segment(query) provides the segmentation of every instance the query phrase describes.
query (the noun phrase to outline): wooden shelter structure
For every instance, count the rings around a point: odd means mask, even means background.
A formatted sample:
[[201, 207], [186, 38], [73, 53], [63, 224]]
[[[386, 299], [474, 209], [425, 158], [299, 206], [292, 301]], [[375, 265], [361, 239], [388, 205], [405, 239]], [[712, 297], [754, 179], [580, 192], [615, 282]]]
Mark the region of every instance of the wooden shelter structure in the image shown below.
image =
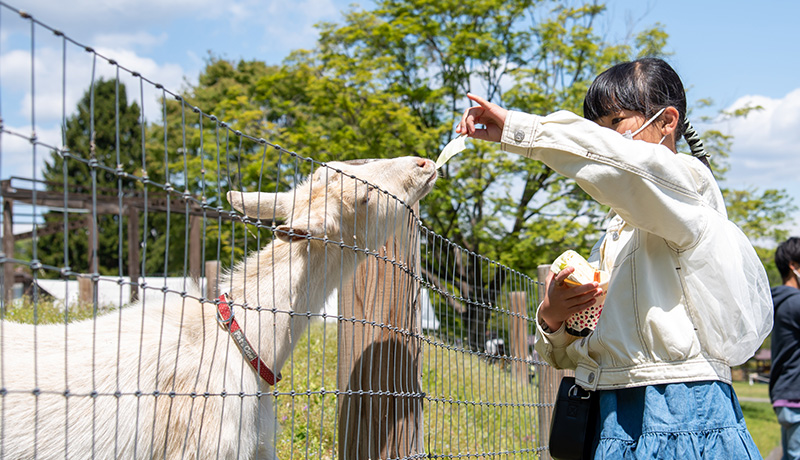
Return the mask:
[[[15, 241], [63, 232], [69, 232], [82, 228], [88, 229], [90, 242], [97, 230], [96, 216], [106, 214], [128, 217], [127, 230], [128, 247], [127, 262], [128, 274], [131, 280], [131, 302], [138, 297], [137, 281], [140, 276], [140, 215], [144, 212], [165, 212], [190, 216], [189, 222], [188, 261], [190, 277], [198, 279], [202, 272], [202, 218], [232, 220], [232, 213], [210, 206], [187, 193], [148, 190], [146, 194], [142, 191], [107, 189], [86, 190], [80, 186], [72, 186], [74, 190], [63, 190], [63, 184], [12, 177], [0, 182], [0, 195], [3, 201], [3, 233], [2, 237], [3, 283], [4, 299], [9, 302], [15, 279], [15, 266], [19, 263], [14, 260]], [[13, 235], [14, 206], [16, 202], [66, 211], [84, 211], [80, 217], [37, 227], [28, 232]], [[96, 247], [89, 243], [88, 267], [95, 267], [96, 257]], [[33, 182], [32, 186], [26, 187], [15, 186], [13, 182]], [[47, 189], [37, 189], [35, 185], [43, 185]]]

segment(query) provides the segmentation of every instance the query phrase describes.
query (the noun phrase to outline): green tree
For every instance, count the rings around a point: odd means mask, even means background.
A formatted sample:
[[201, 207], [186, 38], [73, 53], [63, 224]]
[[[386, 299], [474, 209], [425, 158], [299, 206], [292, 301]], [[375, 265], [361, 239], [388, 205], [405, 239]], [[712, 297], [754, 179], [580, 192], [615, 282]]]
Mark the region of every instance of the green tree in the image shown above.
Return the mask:
[[[342, 25], [325, 24], [315, 56], [326, 73], [358, 82], [366, 81], [392, 92], [400, 103], [409, 108], [424, 132], [436, 134], [426, 138], [425, 150], [432, 158], [454, 134], [452, 127], [465, 107], [464, 94], [469, 91], [482, 94], [506, 107], [541, 114], [564, 108], [581, 114], [583, 97], [590, 82], [601, 71], [618, 62], [644, 56], [663, 56], [668, 37], [660, 24], [640, 30], [629, 43], [607, 43], [594, 27], [606, 8], [597, 2], [510, 1], [491, 0], [474, 4], [428, 0], [379, 0], [372, 11], [350, 11]], [[497, 147], [475, 142], [469, 150], [447, 164], [435, 191], [421, 203], [426, 224], [439, 234], [467, 249], [536, 277], [536, 265], [548, 263], [565, 249], [572, 248], [586, 254], [597, 239], [605, 210], [594, 202], [574, 182], [556, 174], [544, 165], [499, 152]], [[456, 261], [439, 273], [429, 274], [430, 281], [443, 284], [448, 280], [466, 280], [460, 295], [469, 300], [459, 319], [465, 321], [470, 345], [479, 349], [488, 312], [484, 303], [496, 304], [495, 288], [504, 282], [502, 269], [490, 272], [478, 258], [437, 253], [434, 257]], [[724, 189], [731, 216], [751, 238], [775, 238], [781, 235], [780, 226], [787, 221], [787, 199], [784, 191], [737, 191]], [[718, 179], [723, 180], [731, 138], [709, 131]]]
[[[591, 1], [568, 6], [555, 1], [489, 0], [475, 4], [429, 0], [381, 0], [371, 10], [353, 9], [346, 13], [342, 24], [320, 24], [320, 40], [314, 50], [296, 52], [281, 65], [270, 66], [256, 61], [233, 63], [211, 57], [197, 85], [185, 91], [184, 99], [217, 116], [202, 127], [207, 137], [199, 137], [200, 122], [180, 123], [187, 113], [185, 101], [169, 102], [167, 128], [171, 133], [186, 129], [190, 174], [198, 175], [197, 161], [221, 159], [219, 171], [205, 173], [210, 184], [218, 173], [223, 190], [245, 188], [287, 189], [312, 166], [234, 134], [238, 131], [265, 138], [312, 160], [390, 157], [412, 154], [433, 158], [454, 135], [453, 127], [467, 103], [465, 93], [476, 92], [506, 107], [536, 113], [565, 109], [580, 113], [583, 96], [595, 74], [615, 63], [645, 55], [661, 56], [668, 37], [660, 24], [642, 30], [627, 43], [608, 43], [594, 28], [605, 13], [605, 6]], [[477, 253], [535, 277], [537, 265], [550, 262], [568, 247], [586, 253], [599, 236], [605, 210], [573, 183], [543, 165], [500, 152], [496, 146], [474, 141], [467, 151], [447, 163], [435, 190], [420, 204], [423, 221], [437, 234], [463, 248], [441, 243], [426, 253], [426, 281], [458, 292], [464, 300], [446, 321], [454, 335], [466, 337], [473, 348], [481, 349], [490, 311], [485, 304], [497, 305], [496, 295], [508, 272], [491, 268]], [[735, 220], [755, 230], [774, 229], [781, 223], [780, 205], [786, 202], [781, 192], [735, 196], [731, 213]], [[712, 132], [709, 141], [719, 178], [724, 177], [724, 160], [730, 140]], [[177, 153], [179, 137], [174, 136], [168, 149]]]
[[[593, 24], [605, 9], [593, 2], [570, 8], [553, 2], [491, 0], [477, 4], [423, 0], [378, 1], [374, 10], [348, 12], [343, 25], [325, 24], [315, 56], [327, 73], [352, 80], [377, 82], [410, 110], [422, 131], [434, 134], [425, 138], [424, 156], [435, 157], [443, 145], [452, 138], [454, 125], [465, 106], [465, 92], [481, 93], [504, 106], [536, 113], [547, 113], [560, 108], [579, 112], [584, 91], [597, 72], [612, 63], [635, 56], [635, 46], [605, 43], [593, 30]], [[484, 306], [500, 302], [495, 296], [508, 272], [492, 269], [476, 257], [468, 257], [469, 252], [483, 255], [535, 277], [537, 264], [548, 262], [566, 248], [587, 249], [597, 240], [600, 221], [605, 212], [573, 183], [541, 164], [500, 152], [496, 146], [475, 142], [468, 151], [448, 163], [434, 193], [422, 202], [424, 220], [435, 232], [469, 251], [461, 255], [455, 247], [446, 245], [430, 257], [452, 260], [448, 265], [429, 261], [428, 266], [443, 267], [425, 274], [430, 282], [444, 286], [450, 280], [461, 280], [459, 291], [466, 301], [453, 323], [473, 348], [481, 349], [490, 310]], [[651, 53], [662, 45], [660, 28], [641, 33], [642, 48]]]
[[[125, 196], [142, 188], [138, 181], [126, 179], [116, 173], [141, 174], [141, 136], [140, 109], [135, 102], [128, 104], [124, 85], [113, 80], [104, 81], [100, 79], [89, 88], [79, 102], [75, 114], [67, 118], [64, 130], [65, 145], [68, 153], [63, 155], [56, 151], [52, 152], [42, 172], [48, 191], [65, 192], [72, 199], [95, 195], [107, 197]], [[68, 266], [73, 272], [88, 273], [93, 270], [89, 265], [89, 228], [88, 219], [92, 219], [92, 208], [83, 208], [88, 214], [67, 213], [63, 210], [47, 212], [44, 216], [45, 230], [55, 231], [38, 237], [39, 257], [43, 264], [59, 267]], [[120, 229], [125, 230], [127, 220], [118, 214], [98, 213], [96, 217], [97, 231], [97, 260], [99, 273], [106, 275], [125, 273], [128, 268], [119, 257], [120, 245], [125, 256], [127, 252], [127, 238], [120, 238]], [[65, 215], [73, 226], [66, 234], [62, 231]], [[58, 272], [46, 271], [54, 276]], [[92, 204], [88, 198], [84, 203]]]

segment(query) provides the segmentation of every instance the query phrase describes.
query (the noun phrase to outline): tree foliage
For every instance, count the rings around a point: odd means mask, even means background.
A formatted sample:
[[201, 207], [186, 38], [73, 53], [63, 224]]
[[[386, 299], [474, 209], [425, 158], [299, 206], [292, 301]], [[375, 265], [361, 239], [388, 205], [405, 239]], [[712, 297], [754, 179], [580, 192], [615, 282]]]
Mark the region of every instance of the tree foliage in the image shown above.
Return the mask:
[[[83, 96], [78, 104], [76, 113], [66, 120], [64, 138], [68, 153], [64, 155], [53, 151], [44, 168], [43, 175], [48, 190], [70, 194], [99, 195], [113, 196], [122, 195], [141, 188], [136, 181], [123, 180], [116, 174], [117, 169], [130, 174], [141, 173], [141, 137], [140, 110], [136, 102], [128, 104], [124, 85], [113, 80], [98, 80]], [[93, 218], [88, 207], [85, 214], [71, 215], [62, 210], [45, 213], [45, 228], [52, 227], [57, 233], [45, 234], [38, 238], [40, 260], [44, 264], [59, 267], [66, 266], [77, 273], [88, 273], [93, 270], [89, 265], [89, 225], [87, 219]], [[102, 274], [119, 274], [122, 262], [119, 256], [120, 245], [123, 253], [127, 255], [127, 240], [119, 237], [120, 228], [124, 229], [126, 220], [117, 214], [98, 214], [96, 218], [98, 271]], [[62, 231], [65, 216], [79, 227], [69, 233], [65, 250], [65, 236]]]
[[[266, 138], [302, 156], [319, 161], [416, 155], [433, 158], [454, 135], [454, 125], [467, 105], [465, 94], [471, 91], [509, 108], [540, 114], [564, 108], [581, 114], [583, 97], [590, 82], [600, 71], [618, 62], [642, 56], [663, 56], [668, 37], [661, 24], [642, 29], [627, 42], [608, 43], [594, 26], [605, 15], [605, 7], [595, 2], [573, 3], [521, 0], [489, 0], [473, 4], [431, 0], [380, 0], [370, 9], [350, 9], [341, 24], [321, 23], [319, 44], [312, 50], [296, 51], [280, 65], [272, 66], [256, 61], [230, 62], [212, 57], [197, 84], [185, 93], [185, 99], [224, 120], [231, 128]], [[535, 277], [537, 265], [549, 262], [567, 248], [586, 253], [598, 237], [606, 211], [572, 182], [542, 164], [502, 152], [494, 145], [473, 141], [468, 150], [447, 163], [435, 190], [420, 204], [423, 221], [436, 233], [462, 247]], [[503, 281], [503, 271], [490, 271], [475, 258], [455, 256], [447, 246], [439, 253], [427, 256], [455, 261], [439, 273], [425, 273], [429, 282], [443, 286], [457, 278], [468, 308], [454, 315], [456, 323], [467, 326], [470, 345], [479, 349], [487, 316], [478, 299], [491, 299]], [[257, 188], [284, 189], [311, 167], [280, 159], [277, 150], [220, 146], [206, 138], [201, 150], [236, 160], [238, 170], [226, 172], [225, 187]], [[780, 209], [786, 198], [781, 192], [726, 192], [734, 220], [744, 225], [746, 232], [766, 234], [786, 220]], [[718, 178], [724, 177], [726, 155], [732, 140], [718, 132], [710, 132], [707, 143], [713, 151]], [[167, 126], [173, 133], [179, 127], [179, 103], [170, 103]], [[198, 125], [192, 125], [186, 142], [194, 153], [203, 144], [197, 140]], [[279, 176], [279, 183], [268, 182]]]
[[[147, 127], [146, 169], [150, 179], [189, 194], [211, 206], [226, 207], [223, 194], [229, 190], [286, 190], [311, 171], [313, 164], [299, 159], [296, 155], [318, 162], [413, 155], [434, 158], [455, 133], [453, 129], [467, 105], [466, 93], [473, 92], [511, 109], [544, 114], [560, 109], [581, 113], [585, 91], [596, 74], [615, 63], [643, 56], [663, 56], [668, 37], [661, 24], [640, 30], [625, 42], [608, 42], [596, 25], [607, 12], [599, 2], [559, 2], [547, 0], [487, 0], [475, 3], [435, 0], [377, 0], [371, 10], [354, 8], [346, 12], [342, 24], [320, 23], [320, 38], [314, 50], [297, 50], [278, 66], [254, 60], [233, 62], [211, 56], [196, 85], [189, 86], [177, 100], [164, 100], [164, 120]], [[497, 146], [476, 141], [463, 153], [446, 164], [435, 190], [420, 203], [423, 222], [435, 233], [472, 253], [487, 257], [535, 278], [537, 265], [548, 263], [567, 248], [586, 253], [598, 239], [606, 211], [573, 183], [538, 162], [501, 152]], [[452, 314], [453, 325], [466, 326], [469, 345], [480, 349], [488, 316], [484, 301], [494, 302], [505, 272], [490, 270], [476, 257], [464, 257], [448, 245], [423, 257], [450, 260], [441, 273], [424, 273], [428, 282], [460, 291], [468, 307]], [[725, 190], [730, 216], [753, 238], [779, 239], [789, 215], [784, 191]], [[232, 224], [210, 221], [205, 234], [207, 259], [241, 257], [245, 250], [235, 241], [246, 233]], [[718, 179], [723, 179], [732, 138], [712, 129], [704, 134]], [[171, 241], [182, 242], [186, 224], [177, 219], [170, 228]], [[68, 133], [85, 125], [85, 107], [68, 125]], [[167, 234], [155, 236], [150, 246], [166, 246]], [[57, 159], [49, 169], [51, 178], [61, 170]], [[450, 280], [463, 280], [456, 287]]]

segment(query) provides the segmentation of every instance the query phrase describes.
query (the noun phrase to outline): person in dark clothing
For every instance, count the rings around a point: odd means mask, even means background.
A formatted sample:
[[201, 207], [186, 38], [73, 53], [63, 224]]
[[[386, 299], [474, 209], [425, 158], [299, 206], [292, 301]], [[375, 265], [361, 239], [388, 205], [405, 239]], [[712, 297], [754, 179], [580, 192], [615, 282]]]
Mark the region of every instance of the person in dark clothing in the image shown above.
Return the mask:
[[783, 285], [773, 287], [771, 291], [775, 310], [774, 325], [771, 341], [772, 364], [769, 387], [772, 404], [781, 425], [783, 460], [800, 460], [800, 238], [792, 237], [778, 246], [775, 256], [775, 262], [783, 280]]

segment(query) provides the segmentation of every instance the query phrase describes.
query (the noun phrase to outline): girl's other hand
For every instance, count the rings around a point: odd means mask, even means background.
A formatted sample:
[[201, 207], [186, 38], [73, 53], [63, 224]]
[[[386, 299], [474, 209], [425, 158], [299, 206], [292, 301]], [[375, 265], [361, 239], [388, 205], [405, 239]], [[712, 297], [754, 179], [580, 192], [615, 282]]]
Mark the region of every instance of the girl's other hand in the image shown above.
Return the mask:
[[568, 285], [563, 281], [575, 271], [573, 267], [567, 267], [555, 275], [550, 271], [545, 282], [545, 295], [539, 310], [539, 315], [553, 332], [558, 330], [564, 321], [573, 314], [586, 309], [596, 302], [595, 297], [602, 295], [603, 291], [596, 282], [575, 286]]
[[[507, 110], [478, 96], [468, 93], [467, 97], [479, 105], [471, 107], [464, 112], [461, 122], [456, 126], [456, 132], [460, 134], [466, 134], [472, 138], [500, 142], [506, 116], [508, 112]], [[485, 128], [476, 129], [475, 124], [482, 124]]]

